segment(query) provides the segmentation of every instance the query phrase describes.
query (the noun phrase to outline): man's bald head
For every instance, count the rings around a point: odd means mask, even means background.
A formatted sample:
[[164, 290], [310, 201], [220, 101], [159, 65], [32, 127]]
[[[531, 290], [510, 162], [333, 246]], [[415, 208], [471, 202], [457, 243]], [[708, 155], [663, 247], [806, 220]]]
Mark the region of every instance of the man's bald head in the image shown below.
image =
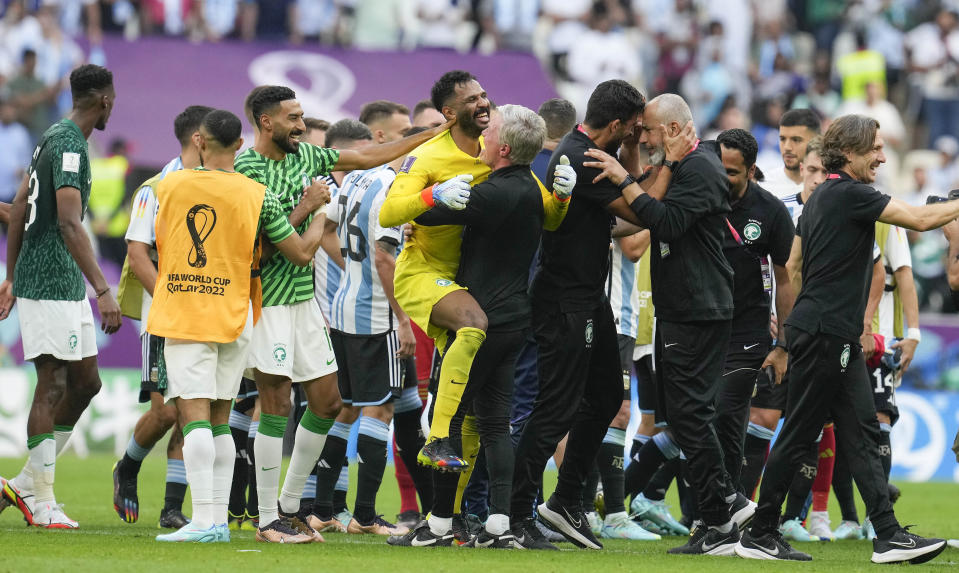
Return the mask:
[[649, 160], [652, 165], [661, 165], [665, 159], [665, 146], [664, 135], [659, 126], [665, 127], [665, 135], [671, 137], [681, 132], [692, 119], [692, 115], [689, 107], [682, 97], [674, 94], [663, 94], [654, 98], [647, 103], [643, 114], [642, 129], [640, 141], [646, 148], [649, 155]]
[[648, 123], [663, 124], [669, 128], [670, 124], [677, 123], [680, 129], [684, 127], [686, 123], [692, 120], [692, 114], [688, 105], [680, 95], [666, 93], [658, 96], [649, 101], [644, 112], [644, 123]]

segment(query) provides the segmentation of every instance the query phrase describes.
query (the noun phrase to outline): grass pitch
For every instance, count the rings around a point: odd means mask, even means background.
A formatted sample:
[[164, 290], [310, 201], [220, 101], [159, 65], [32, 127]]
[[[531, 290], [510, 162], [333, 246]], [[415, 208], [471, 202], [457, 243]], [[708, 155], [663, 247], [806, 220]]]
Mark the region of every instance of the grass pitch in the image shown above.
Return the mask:
[[[0, 572], [27, 572], [136, 571], [144, 573], [207, 571], [259, 572], [274, 571], [328, 571], [345, 573], [406, 572], [427, 573], [481, 571], [487, 573], [572, 571], [605, 573], [615, 571], [726, 572], [783, 570], [788, 571], [867, 571], [882, 567], [869, 563], [872, 543], [861, 540], [797, 545], [814, 556], [813, 563], [770, 563], [718, 557], [685, 557], [665, 555], [666, 549], [684, 543], [682, 538], [668, 538], [656, 543], [604, 540], [604, 551], [577, 550], [568, 544], [561, 544], [562, 552], [503, 551], [459, 548], [389, 548], [381, 537], [326, 533], [326, 543], [294, 546], [257, 543], [250, 532], [233, 532], [231, 544], [160, 544], [153, 539], [160, 531], [156, 525], [162, 503], [165, 462], [161, 446], [145, 460], [140, 477], [140, 522], [131, 525], [121, 522], [112, 509], [112, 457], [97, 454], [82, 460], [70, 455], [58, 460], [56, 496], [68, 515], [81, 523], [78, 531], [48, 531], [25, 527], [20, 513], [12, 507], [0, 515]], [[902, 524], [917, 523], [916, 533], [959, 539], [959, 486], [945, 483], [900, 484], [903, 494], [896, 508]], [[390, 520], [400, 507], [392, 469], [389, 465], [378, 500], [379, 509]], [[959, 571], [959, 550], [950, 549], [920, 569]], [[22, 467], [23, 459], [0, 459], [0, 475], [10, 478]], [[547, 474], [547, 491], [555, 484], [555, 474]], [[831, 511], [834, 527], [839, 521], [838, 510]], [[184, 509], [189, 514], [189, 496]]]

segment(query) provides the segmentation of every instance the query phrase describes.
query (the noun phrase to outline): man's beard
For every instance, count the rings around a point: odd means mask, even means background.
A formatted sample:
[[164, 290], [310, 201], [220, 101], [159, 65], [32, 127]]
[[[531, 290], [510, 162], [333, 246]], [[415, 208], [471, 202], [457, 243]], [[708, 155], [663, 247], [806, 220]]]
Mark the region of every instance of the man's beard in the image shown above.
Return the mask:
[[286, 153], [297, 153], [298, 149], [298, 145], [291, 144], [290, 138], [291, 132], [287, 132], [286, 134], [273, 133], [272, 140], [280, 149]]
[[658, 166], [663, 164], [665, 160], [666, 156], [665, 149], [664, 147], [658, 147], [654, 149], [649, 151], [649, 164]]
[[472, 138], [479, 138], [483, 130], [476, 122], [472, 112], [468, 110], [464, 110], [457, 115], [457, 124], [463, 132], [466, 135]]

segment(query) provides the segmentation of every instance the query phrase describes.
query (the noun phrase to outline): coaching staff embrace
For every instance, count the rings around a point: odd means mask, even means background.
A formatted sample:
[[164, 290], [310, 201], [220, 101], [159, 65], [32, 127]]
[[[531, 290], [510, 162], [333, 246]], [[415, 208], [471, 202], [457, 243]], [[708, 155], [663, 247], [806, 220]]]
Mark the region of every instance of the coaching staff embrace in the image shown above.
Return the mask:
[[641, 143], [645, 144], [652, 164], [662, 166], [657, 177], [671, 177], [663, 201], [641, 191], [608, 156], [594, 149], [588, 152], [614, 183], [620, 186], [640, 224], [651, 229], [652, 291], [657, 317], [657, 368], [664, 415], [688, 461], [689, 474], [698, 497], [701, 516], [706, 527], [697, 528], [686, 545], [672, 549], [669, 553], [731, 555], [739, 538], [739, 524], [752, 515], [753, 507], [743, 496], [738, 499], [724, 469], [721, 448], [714, 425], [716, 416], [715, 401], [722, 375], [733, 315], [733, 272], [722, 251], [727, 216], [729, 212], [728, 183], [716, 142], [698, 142], [692, 151], [676, 161], [667, 161], [664, 138], [682, 129], [692, 119], [688, 104], [678, 95], [665, 94], [651, 100], [644, 109]]
[[921, 232], [940, 227], [959, 216], [959, 201], [913, 207], [882, 194], [871, 187], [880, 164], [886, 162], [877, 120], [850, 114], [834, 121], [823, 138], [822, 161], [829, 175], [806, 204], [796, 233], [802, 236], [803, 283], [795, 305], [786, 322], [792, 380], [802, 382], [788, 386], [788, 405], [784, 426], [768, 460], [754, 522], [735, 550], [740, 556], [761, 559], [809, 560], [810, 556], [792, 549], [777, 532], [781, 504], [801, 458], [811, 448], [828, 416], [835, 420], [838, 449], [849, 457], [848, 462], [877, 534], [871, 561], [878, 563], [929, 561], [945, 548], [945, 540], [920, 538], [900, 526], [893, 511], [878, 450], [880, 431], [862, 349], [859, 343], [870, 280], [876, 220]]

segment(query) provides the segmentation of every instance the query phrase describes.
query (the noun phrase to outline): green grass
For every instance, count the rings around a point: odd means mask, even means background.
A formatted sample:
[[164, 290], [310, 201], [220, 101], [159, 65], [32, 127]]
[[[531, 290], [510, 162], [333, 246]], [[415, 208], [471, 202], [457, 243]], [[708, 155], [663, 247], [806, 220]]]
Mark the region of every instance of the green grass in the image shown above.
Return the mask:
[[[156, 523], [162, 503], [165, 462], [159, 450], [145, 460], [140, 478], [141, 521], [131, 526], [120, 521], [113, 511], [111, 469], [114, 459], [100, 454], [83, 460], [69, 455], [58, 460], [57, 496], [69, 516], [81, 522], [78, 531], [49, 531], [24, 527], [21, 514], [11, 507], [0, 516], [0, 571], [21, 572], [139, 571], [143, 573], [205, 571], [260, 572], [274, 570], [328, 571], [340, 573], [481, 571], [491, 573], [518, 571], [529, 573], [572, 571], [605, 573], [612, 571], [711, 571], [845, 571], [874, 570], [879, 567], [868, 562], [872, 545], [864, 540], [800, 545], [816, 559], [808, 564], [774, 564], [730, 558], [666, 556], [665, 550], [684, 541], [677, 537], [658, 542], [605, 541], [605, 551], [576, 550], [564, 543], [560, 553], [486, 550], [391, 548], [380, 537], [328, 534], [324, 545], [286, 546], [256, 543], [251, 532], [233, 533], [232, 544], [171, 545], [154, 542]], [[918, 484], [900, 483], [904, 495], [896, 506], [903, 524], [918, 523], [917, 533], [959, 538], [959, 498], [956, 484], [936, 483]], [[399, 502], [392, 467], [388, 468], [378, 501], [380, 510], [390, 519], [398, 510]], [[959, 550], [948, 549], [937, 560], [920, 567], [924, 570], [959, 570]], [[19, 470], [22, 460], [0, 458], [0, 475], [11, 477]], [[548, 489], [555, 481], [555, 474], [548, 474]], [[835, 525], [840, 517], [834, 512], [832, 516]]]

